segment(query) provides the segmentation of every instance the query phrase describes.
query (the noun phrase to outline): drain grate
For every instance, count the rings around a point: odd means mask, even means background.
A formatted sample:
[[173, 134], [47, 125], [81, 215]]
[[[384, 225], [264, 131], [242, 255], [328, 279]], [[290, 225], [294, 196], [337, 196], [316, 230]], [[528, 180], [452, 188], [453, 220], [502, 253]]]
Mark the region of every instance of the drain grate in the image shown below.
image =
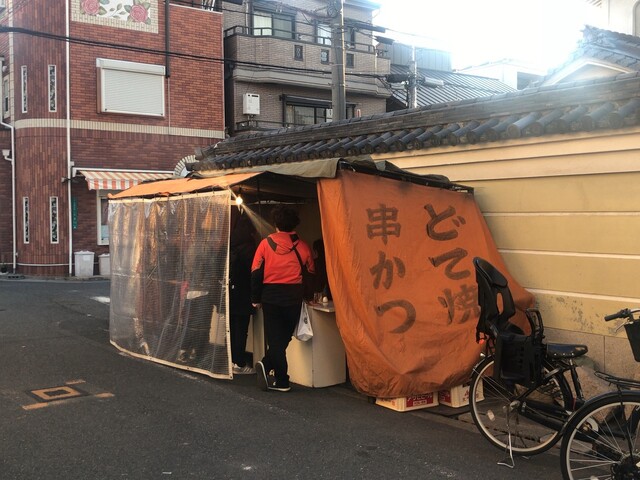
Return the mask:
[[89, 394], [79, 389], [66, 385], [62, 386], [59, 386], [28, 391], [27, 393], [34, 397], [41, 402], [49, 402], [85, 396]]

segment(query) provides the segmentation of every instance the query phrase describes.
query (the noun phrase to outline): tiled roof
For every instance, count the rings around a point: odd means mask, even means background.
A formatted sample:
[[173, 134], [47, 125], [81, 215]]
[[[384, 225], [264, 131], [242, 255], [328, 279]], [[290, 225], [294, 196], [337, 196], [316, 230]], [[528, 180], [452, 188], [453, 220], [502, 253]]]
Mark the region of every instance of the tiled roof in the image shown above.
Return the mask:
[[538, 83], [543, 85], [545, 80], [552, 77], [567, 66], [579, 59], [590, 59], [602, 61], [613, 65], [617, 65], [625, 69], [636, 71], [640, 71], [640, 37], [597, 28], [592, 26], [586, 26], [583, 31], [583, 37], [575, 51], [572, 52], [564, 63], [551, 71]]
[[[442, 81], [444, 85], [435, 87], [423, 85], [419, 85], [417, 89], [417, 106], [423, 106], [483, 97], [515, 91], [515, 89], [495, 79], [479, 76], [446, 71], [419, 68], [417, 76]], [[406, 106], [406, 90], [394, 84], [392, 91], [393, 97], [402, 104]], [[408, 74], [410, 67], [399, 65], [391, 65], [391, 74]]]
[[471, 144], [484, 144], [511, 139], [530, 138], [600, 130], [604, 132], [640, 124], [640, 73], [634, 72], [610, 78], [533, 88], [494, 96], [433, 105], [337, 122], [237, 136], [196, 152], [196, 158], [201, 161], [194, 164], [194, 171], [217, 170], [322, 158], [341, 157], [345, 158], [366, 154], [406, 151]]

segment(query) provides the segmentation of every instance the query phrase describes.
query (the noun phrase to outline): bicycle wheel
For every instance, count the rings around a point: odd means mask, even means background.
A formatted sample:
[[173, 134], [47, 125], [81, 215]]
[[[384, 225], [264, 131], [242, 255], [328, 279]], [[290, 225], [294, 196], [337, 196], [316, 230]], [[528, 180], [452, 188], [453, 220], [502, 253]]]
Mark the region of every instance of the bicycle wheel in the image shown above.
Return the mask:
[[640, 392], [627, 391], [607, 393], [591, 400], [578, 410], [568, 423], [563, 436], [560, 455], [563, 478], [568, 480], [587, 479], [608, 479], [623, 480], [640, 479], [640, 445], [638, 440], [640, 419]]
[[[560, 437], [560, 431], [569, 415], [573, 396], [566, 380], [561, 373], [557, 373], [546, 380], [544, 384], [531, 391], [519, 385], [498, 380], [493, 377], [494, 357], [487, 357], [474, 368], [470, 389], [470, 397], [471, 414], [474, 422], [481, 433], [490, 443], [498, 448], [505, 450], [510, 446], [514, 455], [531, 455], [544, 452], [555, 444]], [[545, 372], [551, 371], [553, 365], [545, 363]]]

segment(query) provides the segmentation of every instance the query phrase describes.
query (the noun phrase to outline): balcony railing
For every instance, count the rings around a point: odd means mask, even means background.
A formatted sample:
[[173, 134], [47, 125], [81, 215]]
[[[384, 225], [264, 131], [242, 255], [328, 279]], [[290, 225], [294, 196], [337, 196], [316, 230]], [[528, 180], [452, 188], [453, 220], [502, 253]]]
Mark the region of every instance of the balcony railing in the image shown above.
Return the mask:
[[[225, 38], [238, 35], [257, 37], [268, 37], [291, 41], [330, 47], [331, 43], [330, 39], [312, 34], [295, 32], [288, 30], [281, 30], [271, 27], [256, 27], [252, 28], [246, 26], [239, 25], [226, 29], [224, 33]], [[373, 45], [364, 43], [345, 41], [345, 51], [351, 50], [363, 53], [374, 54], [380, 57], [386, 57], [387, 53], [383, 50], [378, 49]]]
[[271, 130], [285, 126], [292, 126], [281, 122], [262, 120], [250, 119], [252, 120], [246, 120], [240, 121], [235, 123], [234, 133], [243, 133], [249, 131], [260, 131]]
[[214, 11], [220, 11], [219, 2], [214, 0], [170, 0], [170, 3], [173, 4], [195, 8]]

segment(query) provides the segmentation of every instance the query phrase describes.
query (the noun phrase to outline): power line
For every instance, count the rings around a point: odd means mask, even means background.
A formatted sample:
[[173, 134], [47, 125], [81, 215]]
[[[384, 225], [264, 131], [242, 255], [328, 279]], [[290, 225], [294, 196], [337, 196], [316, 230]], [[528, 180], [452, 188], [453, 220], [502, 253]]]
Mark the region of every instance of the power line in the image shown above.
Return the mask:
[[[330, 74], [332, 72], [316, 69], [308, 69], [296, 67], [287, 67], [262, 63], [205, 57], [199, 59], [239, 64], [248, 66], [265, 67], [304, 73]], [[377, 40], [373, 32], [388, 30], [386, 28], [363, 22], [345, 19], [346, 27], [353, 27], [362, 35], [372, 40]], [[177, 5], [183, 5], [189, 7], [222, 12], [239, 13], [239, 11], [220, 6], [208, 8], [203, 4], [203, 0], [165, 0]], [[50, 33], [41, 32], [43, 37], [78, 43], [91, 44], [92, 40], [70, 38]], [[5, 16], [10, 16], [27, 5], [33, 0], [15, 0], [5, 12]], [[197, 56], [184, 53], [160, 51], [156, 50], [146, 52], [198, 60]], [[100, 45], [110, 48], [119, 48], [132, 51], [143, 50], [140, 48], [128, 48], [124, 45], [110, 44], [106, 42], [93, 41], [95, 45]], [[319, 20], [329, 20], [326, 16], [294, 6], [287, 6], [292, 10], [305, 14], [311, 14], [317, 16]], [[380, 78], [380, 74], [363, 72], [346, 72], [350, 76], [361, 76], [375, 78]], [[304, 25], [316, 28], [320, 22], [302, 22], [294, 18], [292, 22], [296, 25]], [[26, 28], [23, 33], [35, 35], [36, 31], [32, 30], [27, 33]], [[388, 29], [397, 33], [405, 33], [390, 29]], [[297, 32], [291, 31], [292, 35]], [[352, 24], [348, 22], [356, 22]]]
[[[374, 40], [376, 36], [372, 33], [366, 33], [362, 30], [367, 30], [371, 32], [389, 31], [398, 34], [433, 41], [438, 41], [435, 38], [413, 33], [405, 32], [387, 27], [376, 25], [372, 23], [356, 21], [345, 17], [345, 22], [346, 26], [352, 26], [357, 29], [363, 35]], [[219, 12], [240, 13], [244, 12], [220, 6], [208, 8], [202, 4], [202, 0], [163, 0], [169, 1], [173, 4]], [[11, 16], [17, 11], [33, 1], [34, 0], [14, 0], [9, 8], [5, 9], [5, 16]], [[329, 20], [325, 15], [321, 15], [316, 12], [300, 8], [292, 5], [287, 6], [292, 10], [294, 10], [304, 15], [308, 14], [316, 16], [320, 20]], [[305, 22], [294, 19], [294, 24], [317, 27], [319, 21], [309, 21]]]
[[[95, 46], [120, 50], [157, 55], [168, 55], [175, 58], [180, 58], [206, 62], [218, 63], [228, 65], [240, 65], [259, 68], [269, 68], [277, 70], [291, 71], [301, 73], [310, 73], [325, 75], [330, 75], [332, 72], [328, 70], [313, 69], [269, 64], [237, 60], [178, 52], [153, 49], [137, 46], [127, 45], [88, 39], [55, 34], [48, 32], [44, 32], [18, 27], [14, 27], [0, 26], [0, 33], [14, 33], [27, 35], [75, 44], [90, 46]], [[353, 75], [365, 77], [378, 78], [381, 75], [369, 73], [353, 73]]]
[[[292, 5], [284, 5], [289, 10], [299, 13], [305, 18], [306, 22], [298, 20], [293, 16], [293, 22], [297, 25], [301, 25], [317, 27], [319, 23], [326, 24], [332, 19], [326, 15], [317, 12], [326, 8], [325, 6], [315, 11], [312, 11]], [[345, 22], [346, 26], [354, 26], [355, 28], [373, 31], [384, 31], [386, 27], [377, 26], [366, 22], [358, 21], [353, 19], [345, 18]], [[171, 0], [171, 3], [194, 8], [202, 3], [194, 0]], [[241, 11], [218, 6], [213, 8], [199, 7], [217, 12], [246, 13]], [[267, 11], [260, 10], [258, 5], [258, 11], [262, 13], [270, 13]], [[307, 15], [317, 18], [314, 20], [309, 20]], [[252, 13], [255, 15], [255, 11]]]
[[[237, 65], [258, 68], [268, 68], [276, 70], [295, 72], [304, 74], [331, 75], [332, 70], [326, 70], [268, 64], [262, 63], [197, 55], [181, 52], [167, 51], [101, 41], [61, 35], [18, 27], [0, 27], [0, 33], [18, 33], [83, 45], [94, 46], [157, 55], [161, 55], [192, 60], [219, 63], [231, 66]], [[378, 73], [360, 72], [345, 72], [349, 77], [373, 78], [383, 80], [386, 76]], [[7, 12], [10, 15], [24, 7], [33, 0], [16, 0]], [[193, 6], [200, 3], [192, 0], [173, 0], [172, 3], [188, 6]], [[359, 22], [358, 27], [361, 34], [374, 39], [373, 33], [362, 32], [360, 28], [368, 28], [368, 24]], [[238, 10], [226, 9], [218, 6], [214, 11], [222, 11], [238, 13]], [[294, 24], [317, 26], [317, 23], [307, 23], [298, 21], [293, 18]], [[296, 7], [290, 9], [300, 12], [318, 14]], [[372, 25], [372, 32], [379, 29]]]

